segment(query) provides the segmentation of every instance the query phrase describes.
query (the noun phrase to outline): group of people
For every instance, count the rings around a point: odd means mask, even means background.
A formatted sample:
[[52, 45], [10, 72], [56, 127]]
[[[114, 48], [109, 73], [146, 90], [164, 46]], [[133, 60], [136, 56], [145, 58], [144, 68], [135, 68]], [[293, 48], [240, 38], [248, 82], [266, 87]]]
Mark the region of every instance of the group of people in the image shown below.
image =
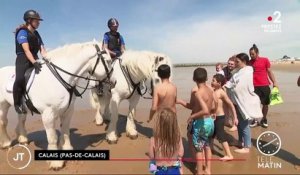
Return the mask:
[[180, 161], [184, 153], [176, 112], [176, 103], [192, 111], [187, 120], [187, 132], [189, 144], [189, 149], [192, 155], [192, 160], [196, 162], [196, 166], [195, 171], [199, 174], [211, 174], [211, 161], [213, 145], [213, 139], [215, 138], [222, 144], [225, 155], [219, 160], [228, 161], [233, 159], [225, 133], [224, 126], [227, 118], [231, 119], [232, 127], [230, 131], [238, 130], [238, 145], [239, 149], [233, 150], [237, 153], [249, 153], [252, 145], [250, 127], [258, 125], [259, 118], [262, 127], [268, 127], [267, 119], [268, 105], [270, 102], [270, 79], [274, 87], [278, 87], [274, 75], [271, 70], [268, 58], [260, 57], [258, 48], [254, 44], [249, 51], [250, 57], [245, 53], [241, 53], [229, 58], [227, 66], [223, 68], [221, 63], [216, 65], [216, 74], [212, 77], [211, 86], [207, 84], [208, 77], [206, 69], [200, 67], [195, 69], [193, 75], [193, 80], [197, 85], [191, 89], [190, 101], [187, 102], [177, 97], [177, 88], [169, 79], [171, 71], [169, 65], [161, 65], [158, 69], [158, 74], [161, 79], [161, 83], [154, 88], [153, 99], [148, 122], [154, 118], [153, 136], [150, 140], [149, 155], [151, 160], [150, 165], [150, 171], [155, 174], [182, 174], [182, 170]]
[[[37, 30], [40, 24], [40, 21], [44, 21], [43, 20], [38, 12], [34, 10], [27, 10], [23, 16], [23, 20], [26, 22], [17, 27], [15, 33], [15, 41], [16, 53], [17, 57], [15, 63], [15, 82], [13, 87], [13, 91], [14, 105], [15, 109], [18, 114], [24, 114], [27, 112], [22, 97], [25, 92], [25, 73], [29, 68], [34, 67], [35, 73], [38, 74], [41, 70], [42, 66], [38, 60], [38, 52], [40, 52], [42, 57], [45, 58], [47, 57], [47, 52], [44, 46], [43, 41]], [[103, 39], [102, 50], [106, 49], [109, 53], [113, 59], [120, 57], [125, 50], [125, 43], [123, 38], [118, 31], [119, 23], [116, 18], [112, 18], [108, 20], [107, 25], [110, 31], [105, 33]]]
[[[196, 165], [197, 174], [211, 174], [211, 160], [213, 145], [213, 138], [216, 138], [223, 146], [225, 154], [220, 160], [227, 161], [233, 159], [225, 134], [224, 127], [226, 118], [231, 117], [232, 125], [231, 132], [237, 129], [240, 149], [234, 151], [238, 153], [249, 153], [251, 145], [251, 134], [249, 125], [253, 127], [259, 125], [257, 118], [262, 118], [260, 122], [261, 126], [268, 127], [267, 117], [270, 92], [270, 79], [274, 87], [278, 87], [274, 75], [271, 70], [269, 59], [259, 56], [259, 51], [255, 44], [249, 51], [251, 61], [246, 53], [241, 53], [234, 56], [229, 59], [226, 68], [221, 64], [216, 65], [216, 74], [212, 77], [211, 87], [206, 83], [208, 79], [206, 68], [195, 68], [193, 75], [193, 79], [196, 85], [191, 91], [190, 100], [187, 102], [177, 98], [177, 88], [169, 79], [171, 72], [171, 68], [167, 65], [161, 65], [158, 69], [158, 74], [161, 79], [161, 83], [154, 88], [152, 107], [150, 113], [148, 123], [154, 118], [153, 136], [150, 140], [149, 156], [152, 161], [150, 163], [150, 171], [155, 174], [182, 174], [181, 162], [184, 152], [179, 124], [177, 118], [176, 103], [192, 111], [187, 120], [187, 124], [189, 147]], [[37, 75], [41, 71], [42, 66], [38, 61], [38, 51], [45, 58], [48, 56], [42, 39], [37, 30], [42, 19], [36, 10], [29, 10], [24, 13], [24, 18], [25, 24], [20, 25], [15, 31], [16, 59], [16, 78], [13, 89], [14, 104], [16, 112], [20, 114], [27, 113], [22, 101], [22, 96], [25, 91], [25, 71], [33, 66]], [[107, 26], [111, 30], [105, 33], [103, 39], [103, 48], [109, 52], [112, 58], [116, 58], [122, 55], [125, 50], [125, 43], [123, 37], [117, 32], [119, 23], [114, 17], [108, 20]]]
[[[254, 91], [259, 97], [262, 105], [262, 109], [263, 117], [260, 123], [256, 120], [252, 120], [250, 127], [254, 127], [260, 125], [265, 128], [269, 127], [268, 126], [267, 117], [270, 101], [270, 94], [271, 92], [270, 83], [272, 83], [273, 87], [277, 87], [278, 89], [278, 85], [274, 75], [271, 69], [271, 65], [269, 59], [265, 57], [260, 57], [259, 54], [259, 50], [255, 44], [250, 48], [249, 52], [251, 59], [248, 64], [253, 67], [253, 79]], [[220, 63], [217, 64], [216, 67], [217, 74], [221, 74], [224, 75], [227, 80], [229, 80], [234, 72], [230, 73], [235, 67], [234, 59], [232, 56], [228, 61], [228, 65], [220, 71], [220, 66], [222, 69], [222, 64]]]

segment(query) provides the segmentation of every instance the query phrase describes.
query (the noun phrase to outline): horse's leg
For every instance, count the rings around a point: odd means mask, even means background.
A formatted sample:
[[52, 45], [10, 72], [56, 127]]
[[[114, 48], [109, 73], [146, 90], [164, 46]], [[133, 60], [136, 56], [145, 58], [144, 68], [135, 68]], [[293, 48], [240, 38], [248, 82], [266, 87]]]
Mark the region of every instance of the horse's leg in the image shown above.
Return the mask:
[[99, 97], [96, 92], [96, 90], [92, 89], [90, 93], [90, 101], [91, 105], [95, 110], [96, 108], [95, 121], [96, 125], [100, 126], [103, 125], [103, 119], [101, 109], [101, 98], [103, 97]]
[[103, 114], [102, 112], [102, 115], [105, 122], [110, 122], [111, 118], [110, 106], [110, 102], [112, 97], [110, 93], [106, 93], [104, 96], [99, 99], [100, 101], [100, 103], [102, 107], [104, 106], [104, 108], [102, 110]]
[[21, 144], [26, 144], [28, 143], [27, 132], [25, 128], [25, 124], [27, 115], [25, 114], [18, 114], [18, 124], [15, 130], [16, 131], [17, 139], [18, 137], [18, 142]]
[[71, 145], [70, 138], [70, 124], [71, 120], [74, 110], [74, 103], [72, 106], [71, 104], [68, 110], [65, 114], [60, 116], [61, 122], [61, 131], [60, 140], [59, 144], [63, 150], [73, 150], [73, 146]]
[[137, 131], [136, 130], [136, 126], [134, 121], [136, 109], [136, 107], [140, 97], [138, 94], [134, 94], [129, 100], [129, 112], [127, 118], [126, 131], [126, 135], [132, 139], [137, 139], [138, 135]]
[[[57, 115], [58, 114], [55, 114], [52, 108], [49, 107], [45, 109], [42, 114], [42, 119], [47, 136], [48, 144], [48, 150], [56, 150], [58, 149], [57, 144], [57, 136], [55, 128], [55, 122]], [[64, 165], [64, 161], [49, 161], [50, 164], [49, 167], [51, 169], [57, 170], [63, 167]]]
[[9, 135], [8, 137], [7, 128], [8, 121], [7, 116], [8, 110], [10, 106], [10, 104], [5, 101], [4, 101], [0, 103], [0, 148], [7, 148], [11, 146], [11, 141]]
[[96, 109], [95, 120], [95, 124], [98, 126], [102, 126], [103, 124], [103, 120], [104, 122], [101, 110], [101, 107], [99, 103], [99, 107], [98, 105]]
[[103, 113], [104, 119], [105, 121], [110, 122], [111, 118], [110, 106], [109, 108], [110, 104], [110, 98], [106, 98], [105, 102], [104, 115]]
[[116, 94], [114, 94], [111, 99], [110, 106], [111, 116], [111, 120], [109, 124], [109, 126], [107, 132], [106, 138], [108, 142], [108, 143], [113, 144], [113, 143], [117, 143], [117, 138], [118, 140], [116, 133], [116, 128], [118, 117], [118, 108], [120, 101], [120, 97]]

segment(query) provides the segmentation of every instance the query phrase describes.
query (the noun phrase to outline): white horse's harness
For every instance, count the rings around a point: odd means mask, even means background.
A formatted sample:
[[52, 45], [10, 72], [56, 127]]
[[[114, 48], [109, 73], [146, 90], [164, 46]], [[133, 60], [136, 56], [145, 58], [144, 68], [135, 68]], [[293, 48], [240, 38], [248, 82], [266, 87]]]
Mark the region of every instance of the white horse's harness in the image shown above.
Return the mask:
[[[134, 81], [133, 81], [129, 71], [128, 72], [128, 68], [125, 66], [121, 66], [121, 65], [120, 63], [120, 67], [125, 78], [127, 82], [133, 89], [129, 96], [125, 99], [130, 99], [136, 90], [137, 90], [138, 94], [142, 97], [146, 99], [151, 99], [151, 97], [144, 97], [144, 95], [148, 92], [148, 88], [146, 85], [146, 89], [144, 93], [143, 94], [140, 88], [140, 84], [144, 81], [137, 82], [139, 83], [134, 83]], [[151, 79], [151, 89], [150, 93], [152, 97], [153, 89], [153, 83]]]
[[[96, 68], [99, 63], [99, 60], [101, 60], [106, 72], [106, 77], [102, 80], [92, 79], [92, 78], [80, 76], [69, 72], [63, 69], [46, 59], [43, 59], [48, 67], [49, 69], [58, 80], [66, 89], [69, 92], [70, 96], [68, 106], [69, 108], [72, 99], [73, 93], [74, 95], [82, 97], [82, 95], [86, 90], [90, 82], [91, 81], [95, 81], [100, 83], [111, 80], [110, 79], [110, 77], [113, 70], [113, 67], [110, 71], [109, 69], [105, 62], [103, 55], [104, 54], [106, 54], [106, 51], [100, 51], [100, 49], [98, 45], [96, 43], [95, 47], [97, 51], [97, 55], [98, 55], [96, 62], [92, 70], [93, 71], [88, 73], [92, 76], [94, 73]], [[82, 93], [79, 93], [79, 92], [76, 88], [77, 85], [73, 86], [71, 85], [62, 78], [58, 71], [60, 71], [71, 76], [87, 80], [87, 85], [84, 89]], [[30, 110], [39, 114], [40, 112], [35, 108], [30, 99], [29, 99], [31, 104], [30, 107], [27, 105], [30, 109]]]

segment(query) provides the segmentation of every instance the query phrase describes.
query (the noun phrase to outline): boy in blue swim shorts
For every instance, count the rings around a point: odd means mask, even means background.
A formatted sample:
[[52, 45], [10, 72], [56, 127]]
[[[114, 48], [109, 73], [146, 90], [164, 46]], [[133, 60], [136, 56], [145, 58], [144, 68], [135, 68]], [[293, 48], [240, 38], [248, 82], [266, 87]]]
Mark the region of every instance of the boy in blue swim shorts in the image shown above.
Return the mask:
[[207, 118], [201, 119], [196, 119], [194, 120], [189, 124], [190, 128], [188, 128], [189, 130], [189, 132], [192, 137], [192, 141], [194, 148], [197, 152], [202, 152], [205, 147], [210, 145], [209, 144], [210, 140], [214, 132], [214, 123], [213, 119], [209, 116]]
[[214, 131], [214, 124], [213, 120], [211, 116], [214, 113], [217, 106], [217, 101], [215, 97], [213, 89], [206, 85], [207, 77], [207, 71], [203, 68], [198, 68], [194, 70], [193, 79], [197, 86], [192, 89], [191, 94], [190, 102], [188, 103], [182, 100], [177, 99], [177, 104], [180, 104], [185, 107], [192, 110], [191, 116], [189, 117], [187, 122], [188, 124], [188, 138], [193, 157], [196, 158], [197, 164], [197, 174], [211, 174], [211, 165], [210, 160], [212, 155], [211, 150], [209, 146], [209, 143]]

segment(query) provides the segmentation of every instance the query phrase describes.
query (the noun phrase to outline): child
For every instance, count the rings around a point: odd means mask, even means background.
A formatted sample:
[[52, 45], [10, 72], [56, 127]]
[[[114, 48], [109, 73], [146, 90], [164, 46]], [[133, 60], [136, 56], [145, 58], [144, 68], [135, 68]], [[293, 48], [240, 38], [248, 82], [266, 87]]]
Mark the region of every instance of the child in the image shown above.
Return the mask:
[[213, 76], [213, 77], [211, 85], [214, 89], [215, 94], [218, 101], [218, 105], [216, 111], [216, 118], [214, 122], [215, 128], [214, 135], [222, 145], [225, 152], [225, 156], [219, 159], [225, 161], [234, 159], [230, 151], [228, 143], [225, 138], [225, 133], [224, 129], [225, 121], [225, 115], [224, 110], [226, 103], [234, 117], [234, 124], [237, 125], [238, 123], [236, 112], [233, 104], [229, 98], [226, 93], [221, 87], [225, 84], [226, 80], [224, 76], [220, 74], [217, 74]]
[[153, 97], [152, 106], [149, 117], [148, 122], [150, 122], [152, 120], [153, 116], [157, 110], [167, 107], [171, 109], [172, 111], [176, 113], [176, 106], [177, 90], [176, 86], [172, 83], [171, 83], [169, 79], [171, 72], [170, 66], [163, 64], [158, 67], [158, 76], [159, 76], [161, 80], [161, 84], [157, 85], [154, 89]]
[[[210, 161], [211, 157], [211, 151], [209, 145], [209, 140], [213, 134], [214, 130], [214, 123], [211, 115], [214, 111], [217, 104], [214, 98], [214, 93], [212, 89], [206, 85], [207, 77], [207, 71], [203, 68], [197, 68], [194, 72], [193, 79], [198, 86], [192, 89], [190, 103], [180, 100], [176, 102], [187, 108], [192, 110], [191, 115], [188, 120], [188, 136], [190, 147], [192, 154], [197, 160], [197, 174], [211, 174], [211, 165]], [[206, 163], [203, 166], [203, 157]], [[204, 172], [202, 171], [204, 166]]]
[[225, 74], [223, 70], [223, 64], [221, 63], [217, 63], [216, 66], [216, 74], [220, 74], [224, 76]]
[[149, 169], [152, 173], [157, 175], [164, 174], [172, 174], [176, 175], [183, 174], [181, 167], [181, 163], [180, 160], [184, 153], [184, 150], [181, 137], [180, 130], [177, 120], [176, 114], [171, 108], [165, 108], [157, 113], [156, 122], [154, 128], [154, 137], [151, 137], [150, 142], [149, 152], [149, 156], [151, 160]]

